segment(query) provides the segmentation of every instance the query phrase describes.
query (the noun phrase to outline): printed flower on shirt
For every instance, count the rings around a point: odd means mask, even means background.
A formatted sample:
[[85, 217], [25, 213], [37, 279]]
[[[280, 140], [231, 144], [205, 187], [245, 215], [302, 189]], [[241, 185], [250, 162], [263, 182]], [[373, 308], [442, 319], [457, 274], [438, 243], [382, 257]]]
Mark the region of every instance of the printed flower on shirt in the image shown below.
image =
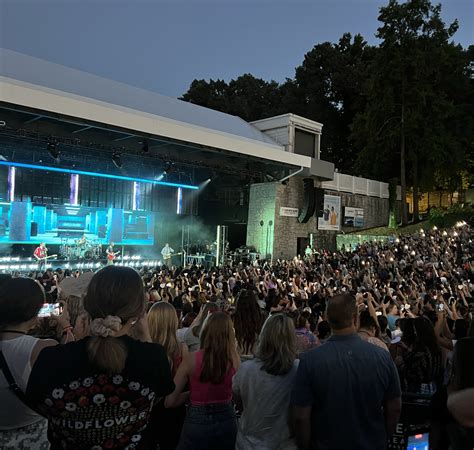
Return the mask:
[[52, 397], [55, 399], [61, 399], [64, 395], [64, 390], [62, 389], [57, 388], [52, 391]]
[[93, 399], [92, 399], [95, 404], [99, 405], [103, 404], [106, 400], [104, 395], [102, 394], [98, 394], [94, 395]]
[[74, 391], [68, 391], [70, 392], [66, 392], [66, 394], [64, 396], [64, 400], [69, 402], [73, 400], [76, 396], [76, 392]]
[[149, 388], [145, 388], [141, 390], [141, 395], [143, 396], [147, 396], [149, 394], [150, 390]]
[[103, 374], [102, 374], [97, 377], [97, 382], [101, 385], [107, 384], [108, 382], [108, 376]]
[[130, 390], [137, 391], [140, 389], [140, 383], [134, 382], [130, 382], [128, 386]]
[[150, 401], [154, 399], [155, 397], [155, 393], [153, 392], [151, 392], [148, 397], [148, 398]]
[[108, 398], [108, 402], [113, 405], [115, 405], [119, 403], [120, 402], [120, 398], [117, 396], [112, 396]]
[[84, 379], [82, 383], [84, 385], [82, 386], [88, 387], [92, 386], [92, 385], [94, 381], [92, 377], [88, 377]]
[[76, 380], [77, 381], [73, 381], [69, 384], [69, 388], [72, 390], [75, 390], [79, 388], [80, 386], [80, 382]]
[[122, 409], [126, 409], [130, 408], [131, 404], [131, 402], [129, 401], [122, 401], [120, 404], [120, 408]]
[[140, 441], [141, 439], [141, 435], [135, 434], [137, 435], [133, 435], [131, 439], [131, 441], [135, 443]]
[[112, 380], [113, 384], [119, 385], [120, 384], [123, 382], [123, 377], [120, 375], [116, 375], [114, 376], [113, 376]]
[[89, 406], [90, 402], [89, 398], [85, 396], [81, 396], [78, 400], [78, 405], [81, 407]]
[[101, 392], [101, 388], [100, 387], [96, 385], [92, 385], [89, 390], [90, 394], [97, 394]]
[[107, 449], [115, 447], [114, 446], [114, 441], [111, 439], [106, 440], [103, 444], [103, 448]]
[[109, 384], [106, 385], [102, 387], [102, 392], [107, 394], [111, 394], [111, 393], [115, 392], [115, 387], [113, 385]]
[[47, 398], [46, 397], [44, 404], [45, 402], [46, 406], [50, 407], [53, 406], [53, 401], [51, 399]]
[[69, 402], [65, 404], [65, 409], [70, 412], [74, 412], [77, 408], [77, 405], [75, 403]]

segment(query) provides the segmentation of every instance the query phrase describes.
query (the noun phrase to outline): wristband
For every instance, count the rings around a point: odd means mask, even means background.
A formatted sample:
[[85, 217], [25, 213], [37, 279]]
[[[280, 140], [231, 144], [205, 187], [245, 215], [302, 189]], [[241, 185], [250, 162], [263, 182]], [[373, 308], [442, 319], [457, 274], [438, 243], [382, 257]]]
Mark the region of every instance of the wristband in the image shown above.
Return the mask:
[[62, 329], [63, 333], [66, 331], [74, 329], [73, 328], [73, 326], [71, 325], [69, 325], [67, 326]]

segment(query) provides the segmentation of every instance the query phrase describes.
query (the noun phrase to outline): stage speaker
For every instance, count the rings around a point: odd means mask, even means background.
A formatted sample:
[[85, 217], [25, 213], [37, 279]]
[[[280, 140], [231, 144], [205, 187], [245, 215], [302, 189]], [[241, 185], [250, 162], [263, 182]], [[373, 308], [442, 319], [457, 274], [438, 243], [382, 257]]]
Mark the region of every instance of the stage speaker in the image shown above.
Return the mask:
[[307, 223], [310, 218], [314, 213], [315, 209], [315, 192], [313, 179], [308, 178], [303, 179], [304, 193], [304, 201], [298, 220], [301, 223]]
[[314, 189], [315, 193], [315, 211], [316, 217], [323, 217], [324, 203], [324, 189], [320, 188], [316, 188]]
[[38, 223], [36, 222], [31, 222], [31, 236], [33, 237], [38, 235]]

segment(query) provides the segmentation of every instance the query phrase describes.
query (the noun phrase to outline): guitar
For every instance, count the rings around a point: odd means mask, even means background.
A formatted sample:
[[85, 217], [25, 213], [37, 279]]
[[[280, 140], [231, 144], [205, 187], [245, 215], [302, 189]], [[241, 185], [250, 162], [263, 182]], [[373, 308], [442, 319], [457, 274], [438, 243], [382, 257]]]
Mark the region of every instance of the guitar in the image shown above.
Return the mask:
[[37, 260], [38, 262], [43, 261], [45, 261], [51, 258], [57, 257], [58, 256], [57, 254], [53, 254], [53, 255], [46, 256], [42, 258], [37, 258]]
[[117, 256], [120, 254], [120, 251], [113, 253], [107, 253], [107, 258], [109, 261], [113, 261], [116, 257]]

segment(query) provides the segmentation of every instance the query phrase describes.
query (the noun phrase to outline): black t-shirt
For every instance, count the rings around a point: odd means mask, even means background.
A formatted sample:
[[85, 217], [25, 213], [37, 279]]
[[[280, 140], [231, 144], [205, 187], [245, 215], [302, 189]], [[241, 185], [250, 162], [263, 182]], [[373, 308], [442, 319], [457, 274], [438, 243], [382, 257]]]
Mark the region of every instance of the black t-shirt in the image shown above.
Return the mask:
[[108, 449], [139, 449], [142, 433], [146, 428], [154, 401], [158, 398], [168, 395], [175, 389], [168, 360], [163, 347], [157, 344], [144, 343], [123, 335], [120, 339], [128, 346], [128, 356], [124, 370], [120, 374], [110, 375], [104, 374], [90, 364], [86, 350], [88, 338], [65, 345], [45, 348], [40, 354], [32, 370], [27, 389], [27, 395], [33, 403], [48, 419], [48, 437], [51, 443], [51, 449], [97, 450]]

